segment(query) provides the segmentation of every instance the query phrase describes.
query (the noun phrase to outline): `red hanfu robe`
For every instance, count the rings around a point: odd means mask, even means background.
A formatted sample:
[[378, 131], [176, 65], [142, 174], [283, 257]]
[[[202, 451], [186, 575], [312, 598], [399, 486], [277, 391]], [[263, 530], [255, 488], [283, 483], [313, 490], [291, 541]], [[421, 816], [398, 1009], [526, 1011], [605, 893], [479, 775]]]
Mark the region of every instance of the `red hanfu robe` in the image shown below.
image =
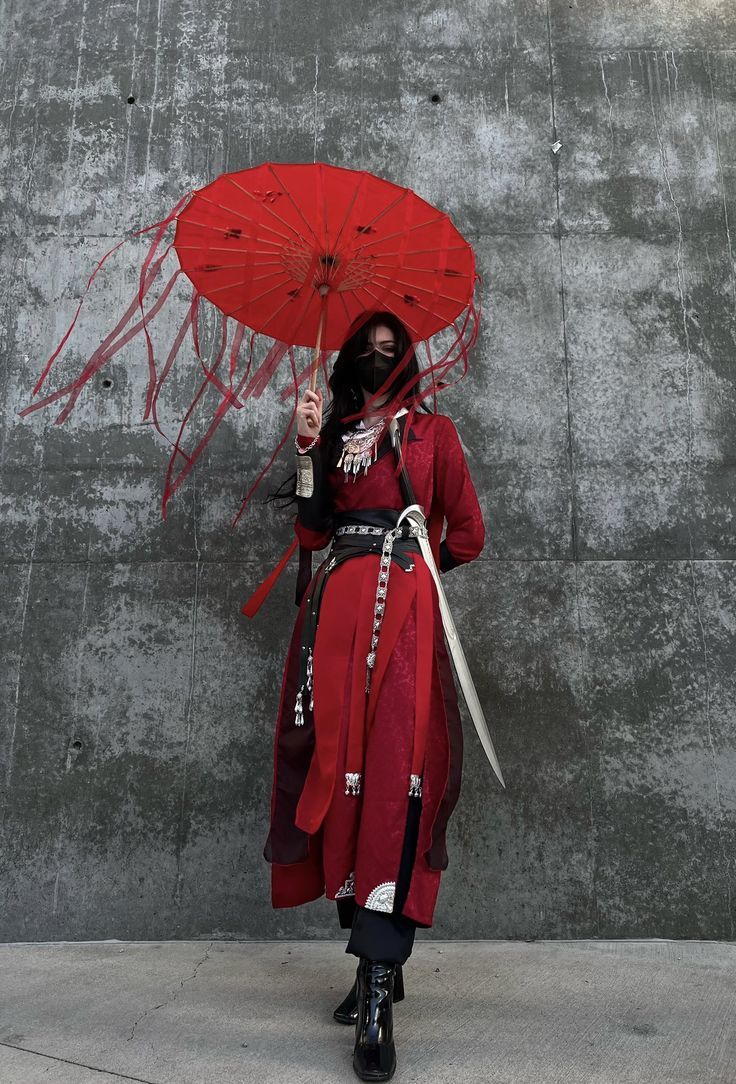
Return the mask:
[[[300, 640], [309, 590], [302, 597], [285, 663], [275, 738], [270, 830], [263, 854], [272, 865], [272, 907], [296, 906], [324, 895], [331, 899], [353, 894], [358, 905], [391, 911], [392, 892], [397, 880], [409, 802], [408, 789], [419, 684], [430, 688], [418, 842], [410, 884], [402, 912], [421, 926], [431, 927], [442, 870], [448, 867], [445, 831], [459, 794], [463, 749], [463, 736], [455, 686], [445, 643], [435, 584], [420, 553], [414, 554], [414, 567], [408, 571], [392, 565], [369, 697], [365, 691], [365, 630], [372, 620], [379, 561], [377, 552], [350, 557], [330, 573], [322, 597], [313, 656], [313, 726], [295, 726], [294, 704], [299, 682]], [[430, 544], [438, 568], [465, 563], [480, 555], [486, 534], [480, 508], [454, 422], [444, 414], [413, 414], [406, 444], [406, 465], [416, 500], [425, 509]], [[368, 472], [346, 482], [342, 470], [333, 467], [326, 476], [335, 511], [383, 508], [404, 509], [394, 454], [386, 438]], [[344, 793], [349, 738], [354, 739], [356, 717], [363, 744], [363, 781], [360, 795]], [[313, 551], [326, 547], [332, 538], [332, 527], [322, 532], [309, 529], [297, 519], [295, 529], [300, 545]]]

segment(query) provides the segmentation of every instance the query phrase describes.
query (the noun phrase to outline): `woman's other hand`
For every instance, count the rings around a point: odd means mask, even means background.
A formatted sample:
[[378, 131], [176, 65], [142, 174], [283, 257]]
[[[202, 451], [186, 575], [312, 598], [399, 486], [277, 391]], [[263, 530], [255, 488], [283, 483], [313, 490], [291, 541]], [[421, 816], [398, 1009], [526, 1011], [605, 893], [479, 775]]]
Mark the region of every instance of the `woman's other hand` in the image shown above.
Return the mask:
[[323, 398], [322, 393], [319, 389], [313, 391], [306, 389], [297, 407], [297, 430], [300, 435], [314, 437], [320, 432], [322, 423], [322, 408]]

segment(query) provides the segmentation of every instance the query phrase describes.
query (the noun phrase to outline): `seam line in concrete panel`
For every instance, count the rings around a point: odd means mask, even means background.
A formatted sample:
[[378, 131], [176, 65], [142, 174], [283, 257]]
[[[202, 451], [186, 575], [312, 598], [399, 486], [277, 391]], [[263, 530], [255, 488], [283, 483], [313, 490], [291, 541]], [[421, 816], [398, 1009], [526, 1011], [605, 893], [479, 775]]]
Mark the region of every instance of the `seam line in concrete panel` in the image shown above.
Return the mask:
[[[577, 491], [573, 439], [573, 424], [570, 391], [570, 362], [566, 329], [565, 270], [562, 236], [560, 197], [559, 151], [551, 149], [556, 205], [556, 232], [559, 264], [559, 287], [565, 385], [567, 431], [566, 448], [569, 478], [570, 535], [572, 559], [575, 568], [574, 589], [576, 622], [578, 633], [576, 645], [578, 680], [584, 683], [584, 666], [582, 622], [578, 576], [579, 552], [576, 495]], [[600, 934], [600, 914], [597, 895], [598, 857], [594, 811], [593, 760], [587, 722], [576, 721], [585, 753], [589, 832], [588, 837], [589, 887], [590, 897], [588, 905], [595, 925], [596, 933]], [[551, 121], [552, 129], [552, 147], [558, 142], [556, 119], [551, 16], [549, 0], [546, 5]]]
[[0, 1047], [4, 1047], [50, 1060], [54, 1062], [84, 1068], [93, 1072], [97, 1072], [119, 1080], [133, 1081], [139, 1084], [157, 1084], [149, 1079], [119, 1073], [114, 1070], [107, 1069], [97, 1066], [45, 1053], [41, 1051], [0, 1040]]

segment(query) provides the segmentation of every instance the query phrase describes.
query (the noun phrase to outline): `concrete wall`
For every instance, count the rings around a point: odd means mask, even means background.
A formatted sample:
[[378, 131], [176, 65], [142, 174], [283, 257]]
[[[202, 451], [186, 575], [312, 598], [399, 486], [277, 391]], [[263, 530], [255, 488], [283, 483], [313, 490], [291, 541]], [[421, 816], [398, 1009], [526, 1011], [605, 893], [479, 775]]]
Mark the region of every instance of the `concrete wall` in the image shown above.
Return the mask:
[[[736, 562], [734, 379], [736, 332], [736, 15], [727, 0], [585, 2], [513, 0], [365, 4], [178, 0], [4, 0], [2, 71], [2, 601], [0, 938], [339, 937], [333, 903], [323, 899], [298, 909], [271, 911], [264, 846], [270, 790], [273, 727], [284, 651], [293, 616], [293, 575], [285, 578], [254, 622], [240, 616], [240, 605], [290, 538], [289, 516], [256, 506], [230, 531], [243, 492], [289, 415], [275, 394], [231, 415], [161, 521], [160, 498], [169, 447], [142, 420], [147, 374], [144, 344], [136, 340], [101, 373], [63, 426], [52, 409], [18, 419], [46, 357], [64, 329], [94, 262], [121, 236], [159, 218], [188, 189], [261, 161], [323, 161], [371, 170], [412, 188], [450, 213], [476, 249], [483, 283], [484, 324], [469, 378], [441, 407], [457, 420], [487, 518], [489, 540], [481, 560], [446, 579], [509, 787], [497, 786], [467, 718], [465, 775], [431, 937], [734, 937]], [[98, 281], [51, 389], [72, 376], [130, 295], [144, 248], [131, 242]], [[161, 414], [170, 429], [196, 386], [189, 354]], [[183, 292], [158, 329], [164, 343], [181, 315]], [[212, 347], [214, 322], [203, 321], [205, 349]], [[274, 479], [292, 469], [286, 450]]]

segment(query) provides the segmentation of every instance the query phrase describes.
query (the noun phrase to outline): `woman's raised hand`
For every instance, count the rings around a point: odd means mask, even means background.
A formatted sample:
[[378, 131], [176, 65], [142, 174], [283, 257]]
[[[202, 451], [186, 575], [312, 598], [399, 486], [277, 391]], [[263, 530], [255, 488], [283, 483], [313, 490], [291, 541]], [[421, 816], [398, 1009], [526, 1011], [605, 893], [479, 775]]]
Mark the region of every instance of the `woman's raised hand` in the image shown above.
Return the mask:
[[319, 389], [313, 391], [306, 389], [297, 407], [297, 430], [300, 435], [307, 436], [316, 436], [320, 431], [322, 423], [322, 406], [323, 400], [322, 393]]

